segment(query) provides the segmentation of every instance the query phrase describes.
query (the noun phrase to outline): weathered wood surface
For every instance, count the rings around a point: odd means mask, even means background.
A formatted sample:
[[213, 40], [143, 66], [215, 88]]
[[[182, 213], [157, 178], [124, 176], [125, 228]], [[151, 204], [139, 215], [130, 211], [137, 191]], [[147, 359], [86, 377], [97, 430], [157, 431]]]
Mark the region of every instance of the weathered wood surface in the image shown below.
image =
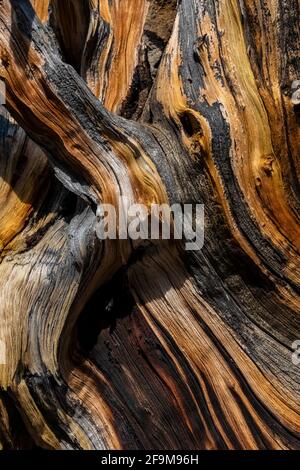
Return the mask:
[[[98, 449], [300, 449], [300, 368], [292, 363], [292, 342], [300, 339], [299, 316], [299, 169], [300, 138], [299, 106], [294, 94], [295, 81], [300, 79], [299, 0], [183, 0], [88, 0], [36, 0], [1, 0], [0, 5], [0, 75], [7, 87], [7, 102], [0, 115], [0, 252], [0, 332], [6, 346], [6, 364], [0, 365], [0, 439], [3, 448]], [[115, 204], [120, 193], [133, 202], [205, 203], [205, 242], [203, 250], [188, 253], [172, 243], [133, 244], [129, 241], [99, 241], [96, 235], [98, 206], [102, 201]]]

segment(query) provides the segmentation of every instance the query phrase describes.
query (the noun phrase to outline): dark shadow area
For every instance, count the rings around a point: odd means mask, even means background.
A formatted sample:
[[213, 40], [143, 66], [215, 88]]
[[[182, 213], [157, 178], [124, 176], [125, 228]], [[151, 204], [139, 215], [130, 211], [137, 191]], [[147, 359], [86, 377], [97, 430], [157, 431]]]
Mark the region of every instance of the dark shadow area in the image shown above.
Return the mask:
[[11, 430], [11, 434], [7, 433], [4, 431], [6, 427], [4, 423], [2, 424], [0, 419], [1, 426], [0, 427], [0, 432], [1, 442], [3, 446], [3, 450], [32, 450], [36, 448], [36, 447], [31, 437], [28, 432], [21, 415], [18, 410], [14, 401], [11, 397], [8, 392], [1, 390], [0, 393], [0, 398], [7, 412], [7, 416], [8, 420], [7, 425], [7, 429]]
[[103, 329], [109, 329], [110, 334], [115, 330], [118, 320], [131, 314], [134, 306], [134, 300], [130, 292], [127, 276], [125, 269], [121, 269], [114, 275], [112, 279], [95, 293], [86, 305], [78, 320], [77, 325], [78, 342], [84, 354], [88, 354], [93, 348], [97, 342], [98, 336]]
[[[16, 61], [19, 62], [19, 55], [21, 54], [27, 58], [28, 56], [32, 38], [33, 25], [34, 21], [39, 21], [32, 6], [29, 0], [10, 0], [11, 6], [11, 23], [12, 27], [11, 32], [10, 47]], [[20, 48], [19, 44], [23, 44], [22, 51]], [[20, 39], [20, 33], [23, 36]]]

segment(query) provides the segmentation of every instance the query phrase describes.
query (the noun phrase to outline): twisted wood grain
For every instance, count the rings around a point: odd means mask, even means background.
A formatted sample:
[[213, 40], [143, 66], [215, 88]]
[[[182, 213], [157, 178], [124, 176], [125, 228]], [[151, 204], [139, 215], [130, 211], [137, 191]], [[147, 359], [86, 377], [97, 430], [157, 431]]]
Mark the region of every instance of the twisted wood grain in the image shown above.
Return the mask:
[[[47, 2], [4, 0], [0, 4], [0, 77], [6, 82], [7, 102], [0, 115], [0, 250], [0, 332], [6, 347], [7, 363], [0, 365], [0, 437], [2, 448], [101, 449], [300, 449], [299, 367], [292, 362], [293, 342], [299, 338], [299, 107], [293, 96], [300, 74], [299, 2], [295, 0], [168, 0], [55, 1]], [[205, 204], [205, 244], [201, 251], [188, 252], [173, 242], [100, 241], [97, 236], [97, 206], [102, 202], [116, 203], [120, 194], [149, 206], [155, 202]]]

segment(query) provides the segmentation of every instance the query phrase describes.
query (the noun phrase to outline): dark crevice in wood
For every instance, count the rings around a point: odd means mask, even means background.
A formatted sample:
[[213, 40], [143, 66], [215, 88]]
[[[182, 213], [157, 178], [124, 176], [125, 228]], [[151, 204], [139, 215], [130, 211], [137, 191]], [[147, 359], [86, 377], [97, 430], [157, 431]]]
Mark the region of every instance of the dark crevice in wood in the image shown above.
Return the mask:
[[108, 329], [111, 334], [115, 330], [118, 320], [128, 315], [132, 312], [134, 306], [134, 302], [129, 289], [126, 272], [122, 269], [114, 275], [112, 279], [95, 293], [86, 305], [81, 314], [78, 320], [77, 327], [77, 336], [79, 345], [84, 354], [88, 355], [93, 348], [101, 331]]

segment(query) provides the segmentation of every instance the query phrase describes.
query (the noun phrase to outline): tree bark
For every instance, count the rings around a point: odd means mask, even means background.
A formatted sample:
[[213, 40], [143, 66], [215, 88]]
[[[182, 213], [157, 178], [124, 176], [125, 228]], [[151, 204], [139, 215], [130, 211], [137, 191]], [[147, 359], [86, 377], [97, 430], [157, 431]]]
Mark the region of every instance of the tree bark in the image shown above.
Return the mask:
[[[293, 343], [300, 339], [299, 304], [299, 170], [300, 8], [298, 0], [89, 0], [1, 0], [0, 5], [0, 77], [6, 84], [6, 108], [1, 107], [0, 172], [0, 338], [5, 347], [6, 363], [0, 365], [0, 440], [3, 449], [43, 448], [62, 449], [300, 449], [300, 370], [293, 360]], [[167, 241], [100, 240], [97, 235], [99, 205], [109, 202], [117, 208], [119, 196], [127, 196], [129, 203], [144, 203], [149, 210], [154, 203], [205, 204], [205, 243], [201, 250], [185, 252], [183, 244]]]

